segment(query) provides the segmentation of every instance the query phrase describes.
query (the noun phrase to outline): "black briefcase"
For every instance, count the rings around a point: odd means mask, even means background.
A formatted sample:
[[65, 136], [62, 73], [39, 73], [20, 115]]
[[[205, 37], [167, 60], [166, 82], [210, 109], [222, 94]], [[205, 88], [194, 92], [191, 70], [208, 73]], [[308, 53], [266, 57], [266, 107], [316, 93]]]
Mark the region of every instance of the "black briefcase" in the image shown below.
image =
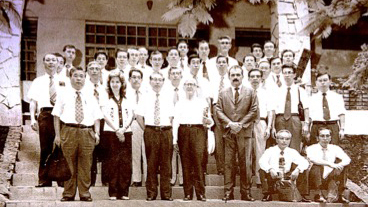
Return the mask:
[[56, 181], [66, 181], [70, 179], [71, 177], [71, 172], [67, 162], [64, 156], [63, 155], [61, 148], [57, 146], [56, 145], [52, 153], [47, 157], [46, 164], [47, 173], [49, 180]]

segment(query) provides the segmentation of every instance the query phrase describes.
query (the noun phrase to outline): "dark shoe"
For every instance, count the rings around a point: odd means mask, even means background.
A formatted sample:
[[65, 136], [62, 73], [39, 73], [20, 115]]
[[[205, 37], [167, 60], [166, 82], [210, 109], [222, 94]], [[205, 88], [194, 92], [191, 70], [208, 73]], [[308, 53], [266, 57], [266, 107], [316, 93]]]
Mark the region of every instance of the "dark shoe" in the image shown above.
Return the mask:
[[314, 199], [316, 203], [317, 202], [322, 203], [326, 203], [327, 202], [325, 198], [324, 199], [323, 195], [318, 195], [320, 194], [316, 195]]
[[233, 200], [234, 200], [234, 195], [226, 194], [225, 195], [222, 199], [222, 200], [226, 202], [226, 201]]
[[170, 197], [166, 198], [162, 198], [161, 200], [169, 201], [173, 201], [174, 200]]
[[206, 197], [203, 195], [198, 195], [197, 198], [198, 201], [206, 201]]
[[263, 198], [262, 199], [263, 203], [264, 202], [272, 201], [272, 195], [270, 194], [265, 194]]
[[35, 187], [39, 188], [40, 187], [52, 187], [52, 184], [50, 183], [42, 183], [35, 186]]
[[242, 195], [241, 198], [241, 200], [248, 201], [255, 201], [254, 197], [253, 199], [252, 196], [249, 194], [245, 194], [247, 195]]
[[91, 202], [92, 202], [92, 198], [90, 197], [82, 197], [81, 196], [80, 201]]
[[142, 182], [133, 182], [131, 185], [131, 187], [141, 187], [142, 186]]
[[180, 184], [178, 185], [182, 187], [183, 185], [184, 184]]
[[307, 197], [302, 196], [302, 198], [300, 202], [308, 202], [308, 203], [312, 201], [312, 200], [305, 198]]
[[57, 183], [59, 187], [64, 187], [64, 182], [62, 181], [58, 181]]
[[192, 196], [188, 195], [186, 195], [183, 200], [186, 201], [192, 200]]
[[171, 186], [175, 186], [175, 183], [170, 183]]
[[346, 204], [350, 203], [350, 200], [341, 195], [340, 195], [337, 201], [339, 203], [345, 203]]
[[152, 197], [148, 197], [147, 196], [146, 201], [153, 201], [157, 199]]
[[74, 201], [74, 197], [64, 197], [59, 201], [63, 202]]

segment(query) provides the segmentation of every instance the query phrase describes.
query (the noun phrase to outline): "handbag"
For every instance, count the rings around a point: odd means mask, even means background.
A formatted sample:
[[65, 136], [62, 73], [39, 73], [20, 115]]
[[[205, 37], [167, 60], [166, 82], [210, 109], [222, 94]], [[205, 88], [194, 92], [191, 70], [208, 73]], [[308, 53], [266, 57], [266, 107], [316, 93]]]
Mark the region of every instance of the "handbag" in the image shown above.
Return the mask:
[[70, 179], [72, 175], [69, 167], [60, 147], [56, 146], [55, 147], [52, 153], [47, 157], [46, 161], [46, 165], [47, 175], [50, 180], [55, 181], [66, 181]]
[[298, 107], [298, 112], [300, 120], [301, 121], [305, 121], [305, 119], [304, 108], [300, 98], [300, 91], [298, 87], [298, 96], [299, 100]]
[[297, 181], [287, 180], [279, 180], [275, 183], [276, 191], [278, 192], [279, 200], [282, 201], [291, 201], [295, 202], [296, 201], [298, 202], [302, 200], [302, 197], [297, 188], [295, 182]]

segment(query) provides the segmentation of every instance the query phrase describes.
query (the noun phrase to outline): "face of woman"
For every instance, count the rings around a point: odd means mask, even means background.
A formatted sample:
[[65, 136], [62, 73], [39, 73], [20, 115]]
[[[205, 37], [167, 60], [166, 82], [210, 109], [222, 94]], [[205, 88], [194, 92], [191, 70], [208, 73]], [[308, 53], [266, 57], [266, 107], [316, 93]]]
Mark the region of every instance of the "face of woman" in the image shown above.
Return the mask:
[[119, 77], [113, 77], [110, 81], [110, 85], [112, 90], [115, 91], [119, 91], [122, 85], [122, 83], [120, 81]]

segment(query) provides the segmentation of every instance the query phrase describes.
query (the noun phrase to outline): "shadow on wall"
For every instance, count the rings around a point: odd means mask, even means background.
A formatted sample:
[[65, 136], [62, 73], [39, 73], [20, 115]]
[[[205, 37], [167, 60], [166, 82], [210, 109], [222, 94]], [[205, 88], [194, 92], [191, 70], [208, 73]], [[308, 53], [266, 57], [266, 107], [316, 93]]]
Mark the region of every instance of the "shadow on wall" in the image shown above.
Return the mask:
[[82, 62], [83, 54], [81, 51], [82, 50], [77, 49], [76, 52], [76, 57], [73, 62], [73, 65], [76, 66], [80, 66], [81, 62]]

